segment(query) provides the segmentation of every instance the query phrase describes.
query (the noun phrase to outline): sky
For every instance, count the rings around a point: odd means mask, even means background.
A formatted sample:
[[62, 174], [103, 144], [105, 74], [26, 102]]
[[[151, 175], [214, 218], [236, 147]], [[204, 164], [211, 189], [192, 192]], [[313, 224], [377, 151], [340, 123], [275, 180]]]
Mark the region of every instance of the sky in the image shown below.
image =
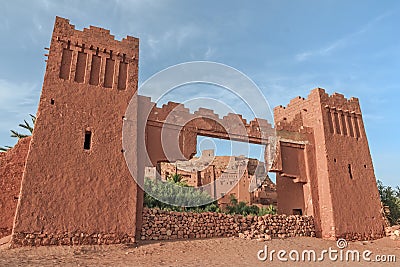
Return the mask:
[[12, 145], [17, 141], [9, 137], [11, 129], [17, 129], [19, 123], [36, 113], [45, 69], [45, 47], [49, 46], [55, 15], [67, 18], [79, 29], [93, 25], [109, 29], [118, 40], [128, 35], [140, 38], [139, 82], [140, 85], [154, 74], [172, 65], [190, 61], [212, 61], [222, 63], [241, 71], [256, 83], [272, 108], [278, 105], [284, 105], [297, 96], [306, 97], [311, 89], [318, 87], [325, 88], [328, 93], [339, 92], [348, 98], [354, 96], [359, 98], [377, 178], [392, 186], [399, 185], [398, 171], [395, 166], [400, 162], [399, 150], [400, 78], [400, 1], [340, 0], [304, 0], [228, 1], [158, 0], [154, 1], [134, 0], [92, 1], [75, 0], [61, 1], [51, 0], [15, 1], [0, 2], [0, 47], [1, 53], [0, 70], [0, 146]]

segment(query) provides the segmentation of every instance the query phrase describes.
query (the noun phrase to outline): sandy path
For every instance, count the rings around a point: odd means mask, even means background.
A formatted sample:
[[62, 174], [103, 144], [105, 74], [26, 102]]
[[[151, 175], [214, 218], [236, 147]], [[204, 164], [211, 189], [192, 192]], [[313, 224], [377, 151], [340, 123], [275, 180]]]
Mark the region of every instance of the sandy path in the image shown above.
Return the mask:
[[[278, 250], [283, 249], [289, 251], [295, 249], [301, 252], [307, 249], [315, 249], [318, 256], [322, 249], [337, 249], [336, 242], [313, 238], [300, 237], [281, 240], [274, 240], [267, 242], [259, 242], [255, 240], [245, 240], [237, 238], [220, 238], [199, 240], [162, 242], [140, 242], [137, 247], [124, 245], [59, 247], [27, 247], [10, 250], [6, 249], [0, 250], [0, 266], [52, 266], [56, 265], [69, 266], [196, 266], [283, 266], [366, 266], [367, 262], [334, 262], [329, 260], [327, 256], [324, 262], [281, 262], [275, 257], [272, 262], [268, 261], [263, 262], [257, 259], [257, 252], [267, 245], [269, 250]], [[377, 254], [396, 255], [398, 263], [367, 263], [373, 266], [400, 266], [400, 241], [395, 241], [386, 238], [370, 242], [355, 242], [349, 243], [347, 249], [363, 251], [372, 250], [372, 257]]]

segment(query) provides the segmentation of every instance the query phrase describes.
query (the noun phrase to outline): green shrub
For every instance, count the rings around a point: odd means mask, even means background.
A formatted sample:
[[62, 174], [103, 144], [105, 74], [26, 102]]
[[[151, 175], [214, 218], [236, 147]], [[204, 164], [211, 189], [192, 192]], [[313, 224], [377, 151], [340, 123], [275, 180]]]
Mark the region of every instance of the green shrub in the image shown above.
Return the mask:
[[382, 182], [378, 180], [377, 182], [378, 188], [380, 194], [381, 200], [384, 206], [388, 206], [390, 211], [390, 216], [388, 216], [388, 220], [392, 225], [398, 223], [398, 222], [400, 218], [400, 189], [397, 185], [396, 189], [393, 189], [389, 186], [384, 186]]
[[230, 214], [240, 214], [245, 216], [250, 215], [257, 215], [262, 216], [266, 214], [276, 214], [276, 209], [271, 204], [270, 206], [266, 208], [262, 207], [261, 210], [258, 206], [254, 205], [249, 206], [246, 202], [240, 201], [242, 202], [238, 202], [238, 201], [234, 195], [230, 195], [230, 204], [226, 206], [225, 211]]
[[217, 203], [212, 203], [208, 205], [204, 208], [205, 213], [206, 212], [220, 212], [220, 210]]
[[[217, 201], [213, 201], [209, 194], [189, 186], [177, 176], [170, 176], [166, 182], [154, 180], [145, 177], [144, 187], [145, 191], [144, 200], [144, 206], [150, 208], [158, 208], [163, 210], [172, 211], [209, 212], [221, 212]], [[248, 206], [246, 202], [239, 202], [234, 195], [231, 195], [230, 203], [223, 211], [229, 214], [240, 214], [245, 216], [250, 215], [257, 215], [262, 216], [266, 214], [276, 214], [276, 210], [274, 206], [271, 205], [265, 208], [263, 206], [261, 209], [255, 205]], [[179, 203], [184, 204], [181, 206], [176, 206], [167, 203]], [[203, 203], [210, 203], [205, 205], [200, 205]], [[157, 196], [157, 199], [152, 196], [153, 195]]]
[[[145, 177], [144, 186], [145, 192], [144, 201], [144, 205], [149, 208], [158, 208], [166, 210], [181, 211], [198, 211], [207, 209], [207, 211], [218, 211], [218, 206], [213, 201], [210, 195], [207, 193], [186, 185], [179, 179], [170, 179], [166, 182], [154, 180]], [[180, 203], [180, 206], [173, 205], [168, 203]], [[211, 203], [206, 205], [201, 205], [204, 203]], [[153, 197], [153, 195], [157, 197], [157, 199]]]
[[277, 213], [277, 212], [276, 208], [272, 205], [267, 206], [269, 207], [261, 207], [258, 213], [259, 216], [263, 216], [268, 214], [272, 214], [272, 215]]

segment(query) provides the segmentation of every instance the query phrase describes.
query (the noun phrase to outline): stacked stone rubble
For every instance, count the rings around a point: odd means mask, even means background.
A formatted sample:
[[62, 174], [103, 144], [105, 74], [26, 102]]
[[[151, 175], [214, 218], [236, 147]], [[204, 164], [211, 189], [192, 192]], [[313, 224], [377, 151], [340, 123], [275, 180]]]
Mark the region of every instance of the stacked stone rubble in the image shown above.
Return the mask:
[[248, 224], [250, 229], [243, 231], [243, 233], [239, 233], [239, 237], [248, 239], [269, 240], [272, 238], [283, 238], [301, 236], [308, 236], [315, 237], [315, 230], [313, 217], [309, 216], [289, 215], [265, 215], [263, 216], [256, 216], [246, 217], [248, 220]]
[[204, 238], [217, 237], [230, 237], [234, 236], [252, 239], [260, 239], [281, 238], [299, 236], [315, 236], [314, 222], [312, 216], [282, 215], [246, 216], [207, 212], [201, 213], [164, 211], [156, 209], [144, 209], [143, 214], [143, 223], [141, 231], [141, 240], [159, 240]]
[[343, 238], [349, 241], [360, 241], [375, 240], [384, 237], [384, 234], [380, 233], [366, 233], [348, 232], [350, 233], [345, 233], [335, 237], [337, 238], [335, 239]]
[[390, 237], [393, 240], [399, 241], [400, 239], [400, 225], [393, 225], [393, 226], [385, 228], [385, 232], [386, 236]]
[[126, 243], [133, 243], [135, 239], [125, 234], [96, 233], [91, 234], [85, 233], [62, 233], [58, 234], [36, 233], [14, 233], [14, 240], [13, 247], [26, 246], [37, 246], [60, 245], [102, 245]]

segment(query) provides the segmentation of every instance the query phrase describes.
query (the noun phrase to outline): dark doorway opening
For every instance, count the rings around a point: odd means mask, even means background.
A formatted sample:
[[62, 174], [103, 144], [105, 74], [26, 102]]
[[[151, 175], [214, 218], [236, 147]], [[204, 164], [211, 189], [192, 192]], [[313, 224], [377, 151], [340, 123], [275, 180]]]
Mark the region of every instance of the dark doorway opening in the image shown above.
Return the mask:
[[301, 215], [299, 216], [303, 215], [302, 210], [303, 209], [293, 209], [293, 215]]

